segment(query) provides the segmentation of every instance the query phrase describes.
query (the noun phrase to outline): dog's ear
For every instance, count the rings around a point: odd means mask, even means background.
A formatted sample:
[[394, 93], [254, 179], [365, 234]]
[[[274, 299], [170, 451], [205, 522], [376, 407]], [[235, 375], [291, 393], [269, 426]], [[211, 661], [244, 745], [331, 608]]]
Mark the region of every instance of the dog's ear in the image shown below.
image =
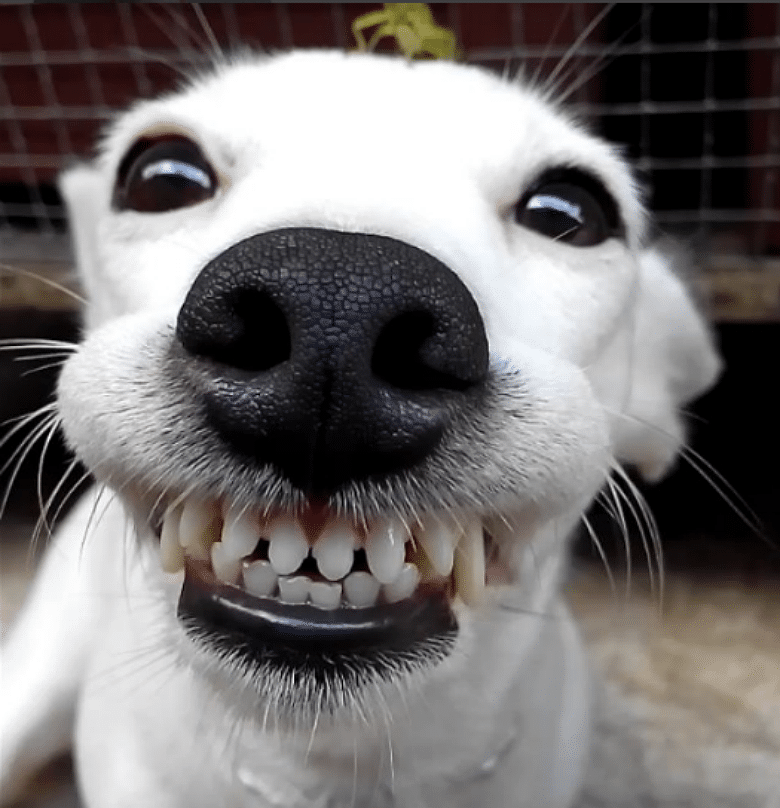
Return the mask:
[[613, 452], [618, 461], [635, 466], [647, 481], [657, 481], [670, 470], [687, 438], [681, 408], [713, 385], [722, 368], [709, 327], [694, 304], [687, 288], [674, 269], [672, 257], [652, 248], [641, 256], [634, 305], [619, 333], [591, 370], [595, 389], [610, 414]]
[[58, 179], [59, 188], [66, 205], [77, 267], [88, 304], [84, 315], [86, 328], [92, 327], [108, 317], [108, 311], [101, 311], [101, 301], [105, 298], [98, 293], [100, 265], [97, 232], [103, 198], [101, 175], [97, 168], [87, 163], [79, 163], [66, 170]]

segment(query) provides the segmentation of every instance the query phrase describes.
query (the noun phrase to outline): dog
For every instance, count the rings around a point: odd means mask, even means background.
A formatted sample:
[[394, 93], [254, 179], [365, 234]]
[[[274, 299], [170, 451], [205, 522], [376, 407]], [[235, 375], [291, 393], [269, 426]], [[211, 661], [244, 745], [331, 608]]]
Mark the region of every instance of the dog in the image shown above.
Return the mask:
[[72, 167], [62, 177], [85, 295], [84, 338], [63, 365], [56, 404], [64, 436], [98, 482], [61, 525], [3, 653], [1, 792], [8, 801], [43, 762], [72, 745], [82, 797], [88, 807], [403, 808], [568, 808], [575, 805], [589, 766], [592, 684], [578, 631], [562, 600], [570, 541], [594, 496], [627, 465], [654, 481], [670, 470], [686, 438], [680, 408], [714, 384], [721, 366], [708, 329], [681, 280], [651, 243], [638, 186], [619, 151], [595, 137], [542, 90], [470, 66], [331, 51], [229, 59], [173, 94], [137, 104], [111, 124], [93, 161]]

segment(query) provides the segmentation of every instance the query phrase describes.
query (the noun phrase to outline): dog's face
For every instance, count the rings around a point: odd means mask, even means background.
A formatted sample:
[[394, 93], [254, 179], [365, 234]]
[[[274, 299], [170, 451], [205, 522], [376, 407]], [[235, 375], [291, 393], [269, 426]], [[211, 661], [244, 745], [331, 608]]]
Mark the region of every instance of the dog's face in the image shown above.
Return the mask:
[[[676, 408], [711, 382], [718, 366], [707, 336], [679, 283], [655, 255], [642, 255], [643, 215], [629, 171], [616, 153], [526, 88], [471, 68], [322, 52], [248, 61], [219, 69], [177, 95], [140, 104], [112, 127], [94, 164], [72, 170], [64, 179], [87, 295], [86, 338], [61, 375], [59, 404], [68, 440], [97, 477], [117, 491], [137, 520], [139, 553], [153, 546], [162, 560], [148, 571], [148, 587], [165, 599], [171, 632], [194, 669], [237, 699], [268, 700], [298, 716], [391, 700], [409, 685], [478, 682], [480, 672], [508, 680], [555, 595], [568, 535], [617, 462], [633, 463], [655, 476], [670, 464], [683, 436]], [[505, 615], [526, 611], [522, 642], [502, 640]]]

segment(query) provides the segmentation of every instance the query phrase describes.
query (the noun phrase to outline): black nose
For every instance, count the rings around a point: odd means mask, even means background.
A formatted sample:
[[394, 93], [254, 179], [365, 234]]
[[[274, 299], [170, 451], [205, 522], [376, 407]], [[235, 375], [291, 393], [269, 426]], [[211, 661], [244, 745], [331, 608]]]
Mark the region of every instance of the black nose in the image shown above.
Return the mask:
[[437, 447], [451, 419], [478, 396], [488, 368], [488, 347], [482, 319], [475, 301], [458, 277], [441, 262], [416, 247], [388, 237], [305, 228], [279, 230], [253, 236], [229, 248], [209, 263], [196, 278], [178, 315], [177, 337], [186, 352], [200, 361], [190, 362], [210, 424], [234, 450], [277, 468], [295, 485], [310, 494], [329, 494], [347, 482], [399, 472], [420, 462]]

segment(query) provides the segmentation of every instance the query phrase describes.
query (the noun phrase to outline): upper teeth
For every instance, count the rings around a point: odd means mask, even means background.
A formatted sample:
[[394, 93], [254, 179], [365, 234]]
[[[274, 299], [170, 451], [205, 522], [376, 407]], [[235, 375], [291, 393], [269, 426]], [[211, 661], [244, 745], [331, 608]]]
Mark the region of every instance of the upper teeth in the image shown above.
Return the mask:
[[[312, 548], [312, 556], [316, 560], [321, 574], [330, 581], [335, 581], [347, 575], [353, 566], [354, 554], [358, 538], [353, 527], [344, 520], [332, 520], [322, 531]], [[273, 550], [273, 538], [271, 548]]]
[[454, 543], [449, 540], [449, 536], [454, 532], [454, 527], [447, 524], [442, 520], [429, 516], [425, 516], [420, 523], [421, 530], [414, 532], [433, 568], [440, 575], [448, 575], [452, 569], [454, 548]]
[[[269, 526], [266, 534], [270, 542], [269, 553], [269, 559], [275, 571], [280, 575], [288, 574], [296, 571], [306, 557], [309, 551], [309, 545], [304, 531], [299, 522], [291, 517], [280, 517], [272, 522]], [[256, 535], [255, 546], [260, 536], [259, 530]]]
[[405, 546], [409, 533], [405, 524], [397, 519], [379, 519], [369, 531], [366, 538], [365, 547], [369, 568], [380, 583], [389, 584], [393, 582], [401, 572], [405, 555]]
[[228, 507], [224, 509], [223, 520], [223, 526], [221, 540], [230, 551], [233, 556], [240, 558], [250, 554], [257, 544], [259, 524], [254, 515], [246, 511]]
[[[225, 583], [242, 585], [249, 593], [263, 597], [276, 596], [288, 603], [310, 602], [327, 610], [341, 605], [363, 607], [374, 605], [381, 596], [388, 604], [411, 596], [421, 581], [452, 576], [455, 592], [468, 604], [479, 604], [485, 588], [485, 558], [482, 521], [474, 518], [459, 525], [451, 518], [432, 514], [411, 525], [398, 518], [379, 518], [362, 528], [344, 518], [331, 517], [318, 531], [290, 514], [277, 514], [268, 519], [245, 509], [190, 499], [170, 507], [163, 518], [160, 540], [162, 568], [173, 573], [184, 567], [185, 556], [211, 564], [215, 576]], [[355, 569], [357, 551], [364, 551], [368, 569]], [[305, 570], [317, 569], [319, 575], [299, 569], [309, 556]]]

